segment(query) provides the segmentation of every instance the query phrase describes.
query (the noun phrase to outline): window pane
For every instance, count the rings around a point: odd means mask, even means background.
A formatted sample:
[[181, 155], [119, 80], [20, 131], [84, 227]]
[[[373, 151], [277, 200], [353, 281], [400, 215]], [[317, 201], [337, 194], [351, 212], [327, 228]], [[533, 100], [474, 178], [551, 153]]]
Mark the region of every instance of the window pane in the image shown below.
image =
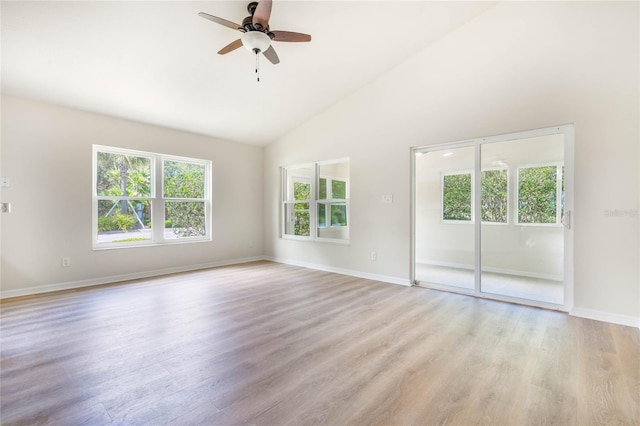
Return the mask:
[[173, 239], [195, 237], [201, 237], [206, 235], [205, 202], [197, 202], [167, 201], [165, 204], [166, 209], [165, 214], [165, 231], [164, 235], [165, 239]]
[[327, 179], [325, 178], [320, 178], [319, 181], [319, 194], [318, 199], [323, 200], [327, 199]]
[[97, 237], [97, 243], [110, 243], [117, 242], [124, 243], [148, 240], [152, 240], [151, 224], [150, 220], [151, 216], [151, 203], [147, 200], [98, 200]]
[[345, 204], [331, 204], [331, 226], [347, 226], [347, 209]]
[[325, 204], [318, 204], [318, 227], [324, 228], [325, 227], [327, 222], [326, 217], [326, 213], [327, 209]]
[[294, 182], [294, 200], [309, 200], [310, 198], [310, 189], [311, 187], [309, 183], [298, 182]]
[[284, 200], [294, 201], [295, 200], [310, 200], [310, 194], [311, 182], [313, 178], [314, 167], [308, 165], [306, 166], [298, 166], [286, 168], [284, 176], [285, 182], [285, 187]]
[[300, 236], [310, 236], [310, 224], [309, 203], [297, 203], [293, 204], [287, 203], [285, 206], [285, 234]]
[[481, 199], [481, 218], [483, 222], [502, 223], [507, 223], [507, 193], [508, 183], [506, 170], [487, 170], [482, 172], [481, 179], [482, 188]]
[[518, 223], [556, 223], [557, 166], [544, 166], [542, 167], [532, 167], [519, 169], [518, 174]]
[[96, 189], [99, 196], [149, 197], [151, 194], [151, 159], [144, 157], [103, 152], [97, 152], [97, 160]]
[[205, 194], [205, 165], [178, 161], [164, 161], [163, 166], [164, 190], [164, 197], [171, 198], [204, 198]]
[[344, 181], [336, 180], [332, 180], [332, 198], [335, 199], [346, 199], [346, 182]]
[[471, 221], [472, 202], [471, 177], [470, 173], [463, 174], [447, 175], [443, 176], [443, 219], [457, 221]]

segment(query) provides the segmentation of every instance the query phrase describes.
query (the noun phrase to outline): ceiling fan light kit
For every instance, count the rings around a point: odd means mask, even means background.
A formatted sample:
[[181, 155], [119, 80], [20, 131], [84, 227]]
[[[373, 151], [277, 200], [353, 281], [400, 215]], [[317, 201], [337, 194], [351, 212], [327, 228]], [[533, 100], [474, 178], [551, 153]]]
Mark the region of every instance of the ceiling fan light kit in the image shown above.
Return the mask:
[[[243, 33], [240, 39], [233, 41], [219, 51], [218, 54], [223, 55], [237, 49], [242, 45], [248, 50], [256, 53], [256, 73], [259, 74], [259, 54], [261, 53], [274, 65], [280, 62], [279, 58], [275, 50], [271, 45], [271, 41], [288, 42], [308, 42], [312, 39], [310, 35], [301, 33], [285, 31], [271, 31], [269, 27], [269, 22], [272, 5], [272, 0], [261, 0], [263, 1], [249, 3], [247, 9], [250, 15], [243, 19], [242, 25], [202, 12], [199, 13], [200, 16], [211, 21]], [[256, 80], [259, 81], [259, 75]]]
[[262, 32], [258, 31], [251, 31], [244, 33], [241, 37], [242, 43], [246, 49], [253, 52], [257, 54], [263, 52], [268, 49], [271, 43], [271, 38], [266, 34]]

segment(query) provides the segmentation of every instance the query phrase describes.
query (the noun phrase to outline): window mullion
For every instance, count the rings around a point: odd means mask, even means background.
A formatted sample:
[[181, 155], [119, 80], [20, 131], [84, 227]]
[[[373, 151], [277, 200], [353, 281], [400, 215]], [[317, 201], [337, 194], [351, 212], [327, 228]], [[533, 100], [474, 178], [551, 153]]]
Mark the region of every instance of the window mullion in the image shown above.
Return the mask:
[[313, 170], [313, 176], [310, 183], [309, 215], [310, 229], [310, 236], [313, 240], [318, 238], [318, 222], [317, 224], [318, 205], [317, 200], [318, 200], [319, 178], [320, 180], [319, 171], [319, 165], [316, 163], [314, 163]]

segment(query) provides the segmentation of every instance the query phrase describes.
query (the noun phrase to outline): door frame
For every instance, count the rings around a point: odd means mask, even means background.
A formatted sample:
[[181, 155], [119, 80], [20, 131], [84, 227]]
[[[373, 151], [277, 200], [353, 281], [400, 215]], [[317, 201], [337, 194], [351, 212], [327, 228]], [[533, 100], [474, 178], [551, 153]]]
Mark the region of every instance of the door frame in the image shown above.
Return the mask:
[[[410, 150], [411, 215], [410, 252], [410, 278], [412, 285], [474, 296], [480, 298], [484, 298], [568, 312], [573, 308], [574, 298], [574, 261], [573, 240], [574, 182], [574, 146], [575, 132], [573, 123], [551, 127], [483, 137], [460, 141], [413, 147]], [[466, 147], [474, 147], [475, 152], [474, 165], [474, 177], [476, 181], [474, 187], [474, 210], [479, 216], [481, 207], [481, 185], [477, 184], [480, 180], [481, 162], [481, 146], [485, 144], [553, 135], [564, 134], [564, 207], [565, 217], [561, 220], [564, 227], [564, 303], [561, 305], [514, 297], [481, 292], [481, 220], [474, 220], [474, 256], [475, 262], [474, 273], [474, 291], [441, 285], [417, 282], [415, 266], [416, 260], [416, 155], [421, 153]]]

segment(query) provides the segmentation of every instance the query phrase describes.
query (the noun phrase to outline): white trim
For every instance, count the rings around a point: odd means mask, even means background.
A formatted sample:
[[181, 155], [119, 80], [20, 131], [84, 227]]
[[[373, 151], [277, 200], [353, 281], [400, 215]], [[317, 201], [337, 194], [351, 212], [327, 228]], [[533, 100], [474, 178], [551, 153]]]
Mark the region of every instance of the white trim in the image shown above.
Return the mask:
[[636, 317], [611, 313], [584, 308], [575, 307], [568, 312], [572, 316], [589, 319], [638, 328], [640, 328], [640, 317]]
[[58, 291], [82, 288], [131, 280], [165, 275], [182, 272], [186, 272], [225, 266], [264, 260], [263, 256], [250, 257], [226, 260], [186, 266], [169, 268], [111, 276], [75, 281], [59, 283], [21, 289], [0, 291], [0, 299], [18, 297]]
[[272, 261], [278, 263], [307, 268], [317, 270], [345, 275], [393, 284], [405, 286], [411, 286], [412, 284], [409, 279], [405, 279], [358, 271], [351, 270], [324, 265], [288, 259], [269, 256], [265, 256], [264, 260]]

